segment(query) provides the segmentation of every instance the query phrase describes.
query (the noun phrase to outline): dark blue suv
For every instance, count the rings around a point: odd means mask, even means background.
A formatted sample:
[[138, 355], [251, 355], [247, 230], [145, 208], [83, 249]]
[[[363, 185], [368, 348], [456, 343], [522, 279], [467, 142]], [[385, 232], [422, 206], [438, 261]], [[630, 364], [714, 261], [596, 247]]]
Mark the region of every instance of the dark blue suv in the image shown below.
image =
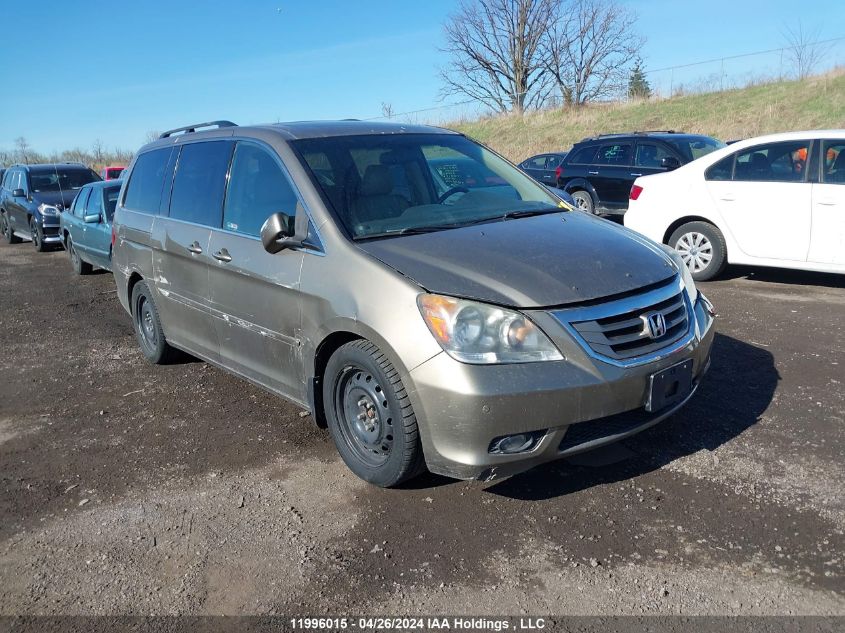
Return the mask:
[[0, 188], [0, 229], [9, 243], [15, 243], [23, 239], [30, 239], [38, 252], [44, 252], [50, 245], [61, 244], [59, 214], [71, 205], [78, 192], [87, 183], [102, 180], [96, 173], [81, 163], [62, 163], [54, 164], [15, 165], [7, 169]]

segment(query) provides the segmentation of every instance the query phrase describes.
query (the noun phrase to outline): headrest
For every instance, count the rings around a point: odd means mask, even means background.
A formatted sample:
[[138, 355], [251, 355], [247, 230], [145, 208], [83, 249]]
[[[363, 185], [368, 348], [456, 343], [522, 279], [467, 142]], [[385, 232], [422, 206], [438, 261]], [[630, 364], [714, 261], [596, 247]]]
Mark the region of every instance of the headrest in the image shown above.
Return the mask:
[[365, 171], [360, 190], [361, 195], [365, 196], [388, 195], [393, 189], [393, 181], [388, 166], [379, 164], [367, 166]]

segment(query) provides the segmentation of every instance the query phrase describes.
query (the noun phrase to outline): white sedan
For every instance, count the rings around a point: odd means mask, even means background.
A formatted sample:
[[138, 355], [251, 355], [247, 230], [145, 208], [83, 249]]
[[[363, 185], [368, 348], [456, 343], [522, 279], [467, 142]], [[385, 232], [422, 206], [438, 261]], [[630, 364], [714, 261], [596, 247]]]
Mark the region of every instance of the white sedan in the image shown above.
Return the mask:
[[629, 207], [624, 217], [624, 225], [658, 242], [669, 245], [680, 253], [696, 280], [707, 280], [719, 274], [728, 263], [781, 267], [830, 272], [845, 273], [845, 130], [782, 133], [744, 140], [720, 149], [670, 172], [637, 178], [631, 189]]

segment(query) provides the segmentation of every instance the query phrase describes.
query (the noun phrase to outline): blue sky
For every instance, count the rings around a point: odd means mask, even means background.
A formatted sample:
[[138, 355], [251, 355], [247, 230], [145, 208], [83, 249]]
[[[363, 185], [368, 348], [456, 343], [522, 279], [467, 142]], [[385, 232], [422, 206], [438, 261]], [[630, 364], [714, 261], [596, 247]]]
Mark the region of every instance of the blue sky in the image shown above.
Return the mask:
[[[147, 0], [139, 2], [43, 0], [11, 3], [4, 8], [1, 81], [6, 88], [0, 106], [0, 147], [11, 148], [16, 137], [25, 136], [33, 148], [43, 152], [90, 145], [99, 138], [108, 146], [134, 150], [144, 142], [147, 132], [223, 117], [242, 124], [314, 118], [379, 117], [382, 102], [391, 103], [396, 113], [439, 105], [438, 69], [446, 60], [440, 50], [443, 20], [458, 4], [450, 0], [378, 0], [298, 2], [287, 0], [209, 0], [202, 2]], [[782, 46], [784, 25], [793, 22], [800, 6], [805, 27], [819, 27], [824, 38], [845, 36], [845, 3], [839, 0], [745, 2], [741, 0], [711, 0], [706, 3], [672, 0], [630, 0], [624, 3], [639, 14], [638, 29], [648, 40], [642, 52], [647, 70]], [[676, 72], [671, 81], [692, 83], [713, 69], [705, 67]], [[753, 72], [762, 58], [730, 62], [731, 73]], [[653, 83], [668, 81], [666, 73], [655, 73]], [[836, 48], [841, 62], [845, 62], [844, 47]]]

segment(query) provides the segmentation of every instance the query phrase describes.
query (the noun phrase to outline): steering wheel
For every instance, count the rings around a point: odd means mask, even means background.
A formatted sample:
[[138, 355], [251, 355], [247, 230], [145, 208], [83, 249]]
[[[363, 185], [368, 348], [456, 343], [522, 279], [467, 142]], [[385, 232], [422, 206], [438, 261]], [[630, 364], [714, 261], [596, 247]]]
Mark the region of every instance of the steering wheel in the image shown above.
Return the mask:
[[469, 193], [469, 191], [466, 187], [460, 186], [456, 186], [449, 189], [442, 194], [438, 199], [438, 203], [442, 204], [450, 197], [458, 193]]

